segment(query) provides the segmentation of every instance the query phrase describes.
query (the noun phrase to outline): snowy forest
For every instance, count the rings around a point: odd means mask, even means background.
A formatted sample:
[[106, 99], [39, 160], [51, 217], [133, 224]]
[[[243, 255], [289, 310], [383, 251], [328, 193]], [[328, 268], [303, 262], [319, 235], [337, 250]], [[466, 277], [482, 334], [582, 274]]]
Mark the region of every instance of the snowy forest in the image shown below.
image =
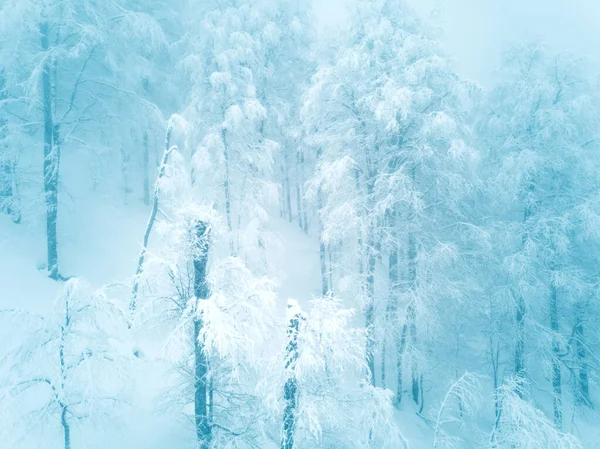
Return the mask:
[[344, 18], [326, 27], [309, 0], [0, 0], [0, 448], [5, 449], [314, 449], [600, 449], [600, 72], [587, 57], [557, 50], [541, 38], [506, 40], [489, 86], [462, 76], [444, 42], [444, 29], [409, 0], [345, 0]]

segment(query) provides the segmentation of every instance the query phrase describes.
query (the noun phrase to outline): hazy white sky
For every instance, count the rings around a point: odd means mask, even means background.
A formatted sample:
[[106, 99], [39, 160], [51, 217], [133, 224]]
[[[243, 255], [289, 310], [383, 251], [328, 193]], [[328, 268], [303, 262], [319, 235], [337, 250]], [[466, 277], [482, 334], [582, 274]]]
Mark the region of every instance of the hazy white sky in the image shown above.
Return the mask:
[[[449, 53], [456, 61], [456, 68], [464, 76], [484, 84], [490, 83], [504, 41], [540, 37], [556, 50], [567, 51], [587, 57], [597, 63], [600, 58], [600, 0], [412, 0], [413, 4], [425, 17], [429, 17], [431, 10], [437, 7], [439, 11], [435, 20], [444, 31], [443, 41]], [[344, 5], [347, 0], [313, 0], [320, 20], [325, 24], [333, 24], [345, 20]]]

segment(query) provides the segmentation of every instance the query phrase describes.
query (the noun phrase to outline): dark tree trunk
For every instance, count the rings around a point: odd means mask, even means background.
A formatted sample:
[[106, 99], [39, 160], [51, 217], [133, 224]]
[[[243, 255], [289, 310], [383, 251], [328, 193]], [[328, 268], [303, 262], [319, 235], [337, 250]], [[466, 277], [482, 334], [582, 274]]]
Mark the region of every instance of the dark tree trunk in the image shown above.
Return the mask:
[[591, 407], [591, 404], [589, 388], [589, 373], [587, 349], [584, 331], [584, 322], [585, 310], [582, 304], [577, 304], [576, 318], [576, 322], [574, 331], [577, 355], [578, 369], [576, 399], [577, 403]]
[[18, 215], [14, 208], [14, 192], [13, 188], [14, 174], [14, 165], [13, 158], [7, 144], [8, 130], [7, 128], [8, 122], [3, 103], [8, 97], [8, 93], [6, 87], [6, 78], [4, 69], [0, 69], [0, 210], [14, 217], [15, 221], [18, 221]]
[[[365, 312], [365, 326], [367, 331], [366, 354], [367, 364], [372, 385], [376, 386], [375, 363], [375, 351], [376, 347], [375, 334], [375, 274], [377, 251], [377, 226], [373, 219], [369, 217], [366, 240], [367, 245], [366, 249], [367, 255], [367, 270], [365, 274], [365, 293], [367, 302]], [[367, 195], [367, 207], [370, 214], [374, 209], [374, 202], [375, 174], [371, 168], [371, 163], [367, 159], [367, 164], [369, 177], [366, 183]]]
[[293, 221], [292, 205], [291, 196], [291, 191], [289, 169], [289, 163], [287, 151], [284, 151], [284, 181], [285, 203], [287, 217], [290, 223]]
[[305, 159], [304, 152], [300, 150], [299, 155], [299, 173], [300, 181], [299, 179], [300, 196], [300, 200], [302, 204], [303, 224], [303, 230], [307, 235], [308, 231], [308, 220], [307, 207], [304, 201], [304, 194], [305, 172]]
[[[203, 324], [203, 318], [200, 312], [194, 320], [194, 371], [195, 375], [194, 384], [195, 426], [199, 449], [209, 449], [212, 437], [211, 432], [211, 425], [209, 421], [209, 407], [208, 400], [210, 392], [208, 373], [208, 360], [204, 349], [204, 345], [201, 335]], [[194, 269], [194, 294], [197, 301], [206, 300], [209, 295], [207, 278], [206, 277], [209, 247], [210, 228], [207, 223], [201, 221], [196, 224], [194, 229], [196, 240], [194, 247], [193, 261]]]
[[225, 198], [225, 206], [227, 226], [229, 234], [230, 254], [232, 256], [236, 256], [237, 252], [235, 248], [232, 232], [233, 233], [231, 204], [230, 181], [230, 169], [229, 152], [226, 129], [223, 129], [221, 134], [223, 145], [225, 168], [225, 176], [223, 185]]
[[169, 122], [165, 138], [165, 147], [162, 159], [159, 167], [155, 184], [154, 196], [153, 200], [151, 213], [149, 218], [143, 238], [143, 243], [142, 250], [139, 257], [133, 284], [132, 289], [132, 297], [130, 303], [130, 311], [134, 311], [136, 308], [137, 295], [139, 286], [140, 276], [143, 270], [143, 266], [147, 252], [148, 244], [151, 232], [155, 222], [159, 207], [160, 187], [160, 182], [166, 170], [166, 166], [171, 149], [170, 145], [170, 141], [172, 133], [172, 124]]
[[495, 417], [497, 421], [499, 419], [500, 411], [500, 399], [499, 395], [500, 379], [499, 367], [500, 355], [500, 346], [499, 342], [494, 343], [492, 336], [490, 336], [489, 341], [490, 361], [491, 359], [492, 373], [493, 386], [494, 394], [494, 401]]
[[[411, 290], [416, 290], [417, 270], [417, 252], [416, 239], [414, 233], [410, 231], [408, 241], [408, 285]], [[408, 332], [410, 340], [411, 352], [416, 351], [417, 341], [416, 311], [415, 304], [411, 303], [407, 309], [407, 314]], [[411, 362], [412, 382], [412, 398], [417, 405], [420, 399], [419, 367], [414, 355]]]
[[327, 247], [328, 261], [328, 273], [329, 287], [330, 295], [333, 295], [333, 254], [332, 245], [328, 243]]
[[[294, 435], [295, 431], [298, 400], [297, 382], [295, 372], [295, 368], [298, 357], [298, 342], [299, 324], [302, 318], [301, 312], [298, 312], [292, 316], [289, 322], [287, 332], [288, 342], [286, 351], [287, 355], [285, 365], [288, 375], [284, 388], [284, 397], [285, 405], [283, 419], [281, 442], [281, 449], [293, 449], [294, 445]], [[288, 308], [294, 306], [288, 303]]]
[[[320, 245], [319, 249], [320, 265], [321, 280], [322, 290], [322, 295], [326, 296], [330, 295], [330, 287], [328, 281], [327, 259], [326, 250], [326, 245], [323, 239], [323, 226], [321, 217], [319, 215], [319, 233]], [[320, 215], [323, 205], [322, 192], [319, 186], [317, 192], [317, 213]]]
[[296, 191], [297, 211], [297, 215], [298, 225], [300, 229], [304, 229], [303, 220], [302, 201], [300, 184], [296, 182]]
[[560, 351], [560, 343], [558, 337], [559, 328], [558, 307], [558, 293], [556, 288], [553, 284], [551, 287], [550, 304], [550, 323], [553, 334], [552, 343], [552, 376], [554, 417], [554, 424], [558, 429], [562, 429], [562, 402], [561, 393], [562, 395], [561, 370], [559, 357]]
[[[525, 375], [524, 362], [525, 330], [525, 303], [524, 299], [520, 293], [518, 293], [516, 316], [516, 327], [517, 325], [516, 333], [515, 358], [515, 375], [518, 381], [523, 380]], [[518, 388], [516, 392], [519, 397], [522, 397], [522, 389]]]
[[[64, 394], [67, 377], [67, 369], [65, 357], [66, 333], [70, 326], [71, 321], [70, 308], [70, 296], [71, 292], [67, 291], [64, 298], [65, 315], [64, 316], [64, 323], [61, 327], [59, 349], [60, 377], [60, 389], [64, 396]], [[61, 411], [61, 426], [63, 430], [64, 445], [64, 449], [70, 449], [71, 445], [70, 426], [68, 419], [68, 404], [64, 403], [64, 398], [59, 400], [59, 404]]]
[[376, 254], [373, 247], [375, 242], [374, 241], [375, 232], [372, 225], [369, 230], [368, 243], [367, 271], [365, 281], [365, 290], [367, 299], [367, 303], [365, 313], [365, 325], [367, 332], [367, 363], [372, 385], [376, 386], [375, 367], [375, 348], [376, 344], [375, 339], [375, 276]]
[[403, 396], [403, 364], [404, 354], [406, 349], [408, 328], [406, 321], [402, 328], [401, 334], [398, 340], [397, 347], [397, 355], [396, 366], [397, 380], [396, 399], [395, 404], [398, 409], [401, 404]]
[[149, 174], [149, 152], [148, 133], [144, 131], [143, 138], [143, 143], [142, 166], [143, 192], [143, 198], [145, 206], [150, 204]]
[[[47, 265], [49, 276], [53, 279], [59, 279], [58, 268], [57, 220], [58, 204], [58, 145], [54, 145], [58, 142], [58, 134], [53, 122], [52, 99], [52, 63], [48, 56], [43, 63], [42, 74], [42, 101], [44, 120], [44, 158], [43, 169], [46, 212], [47, 256]], [[49, 22], [40, 23], [41, 45], [44, 52], [49, 52]]]
[[302, 180], [301, 171], [302, 173], [301, 163], [301, 152], [299, 149], [296, 153], [296, 190], [297, 212], [298, 225], [300, 229], [304, 229], [303, 216], [304, 218], [303, 209], [303, 194], [301, 186]]
[[131, 192], [129, 184], [129, 165], [130, 159], [129, 155], [123, 146], [121, 146], [120, 154], [121, 158], [121, 173], [123, 186], [124, 198], [124, 203], [127, 204], [129, 195]]
[[[150, 192], [149, 169], [149, 149], [148, 132], [144, 130], [143, 135], [142, 163], [143, 200], [145, 205], [150, 205]], [[150, 90], [150, 81], [148, 77], [144, 77], [142, 80], [142, 87], [145, 97], [148, 98]]]
[[[14, 204], [14, 199], [13, 182], [14, 172], [13, 163], [6, 148], [0, 148], [0, 209], [9, 215], [13, 215], [15, 213]], [[3, 139], [2, 134], [2, 124], [0, 119], [0, 146]]]
[[64, 449], [70, 449], [71, 447], [70, 425], [67, 418], [68, 410], [66, 406], [61, 406], [61, 424], [63, 431]]
[[[520, 384], [525, 377], [525, 330], [526, 308], [525, 298], [523, 296], [521, 292], [517, 292], [516, 295], [517, 304], [516, 317], [516, 333], [515, 356], [515, 376], [518, 383]], [[527, 205], [524, 209], [523, 222], [525, 229], [522, 238], [522, 248], [524, 249], [527, 243], [529, 236], [527, 229], [527, 223], [532, 212], [531, 205]], [[523, 393], [521, 386], [519, 385], [516, 392], [519, 397], [522, 397]], [[528, 191], [532, 196], [534, 189], [533, 184], [529, 184]]]
[[382, 360], [381, 365], [382, 387], [387, 388], [386, 370], [387, 368], [387, 355], [388, 335], [390, 327], [393, 334], [396, 335], [396, 331], [395, 327], [397, 323], [398, 301], [398, 248], [396, 224], [396, 210], [392, 209], [389, 213], [387, 219], [390, 236], [390, 245], [388, 259], [388, 303], [386, 309], [386, 322], [384, 332], [384, 337], [382, 347]]

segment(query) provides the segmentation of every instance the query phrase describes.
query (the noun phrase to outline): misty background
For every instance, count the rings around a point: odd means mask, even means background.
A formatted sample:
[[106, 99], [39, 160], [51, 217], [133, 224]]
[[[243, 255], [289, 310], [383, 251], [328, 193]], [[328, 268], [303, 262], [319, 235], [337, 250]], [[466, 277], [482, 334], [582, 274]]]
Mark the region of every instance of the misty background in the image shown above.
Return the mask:
[[[600, 2], [592, 0], [441, 0], [413, 0], [409, 2], [425, 18], [429, 18], [431, 22], [441, 29], [441, 39], [454, 62], [456, 70], [463, 76], [489, 87], [493, 80], [495, 68], [499, 65], [501, 51], [506, 42], [529, 40], [538, 38], [554, 50], [560, 52], [568, 52], [587, 58], [593, 66], [598, 66], [598, 49], [600, 45]], [[345, 20], [348, 0], [313, 0], [318, 17], [324, 26], [333, 26]]]

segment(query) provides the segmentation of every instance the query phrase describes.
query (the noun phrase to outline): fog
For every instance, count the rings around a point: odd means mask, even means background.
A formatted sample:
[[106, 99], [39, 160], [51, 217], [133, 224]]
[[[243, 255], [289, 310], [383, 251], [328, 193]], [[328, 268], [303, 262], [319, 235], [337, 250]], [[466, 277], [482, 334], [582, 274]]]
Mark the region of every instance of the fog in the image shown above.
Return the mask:
[[[443, 35], [442, 39], [449, 54], [454, 58], [457, 71], [462, 75], [487, 86], [491, 81], [504, 44], [509, 41], [519, 41], [538, 38], [556, 50], [570, 52], [587, 58], [592, 63], [596, 64], [600, 45], [600, 2], [595, 0], [444, 0], [412, 0], [413, 6], [420, 11], [422, 16], [434, 22], [442, 31]], [[342, 22], [346, 16], [344, 11], [350, 0], [316, 0], [315, 10], [324, 26], [333, 26]]]

